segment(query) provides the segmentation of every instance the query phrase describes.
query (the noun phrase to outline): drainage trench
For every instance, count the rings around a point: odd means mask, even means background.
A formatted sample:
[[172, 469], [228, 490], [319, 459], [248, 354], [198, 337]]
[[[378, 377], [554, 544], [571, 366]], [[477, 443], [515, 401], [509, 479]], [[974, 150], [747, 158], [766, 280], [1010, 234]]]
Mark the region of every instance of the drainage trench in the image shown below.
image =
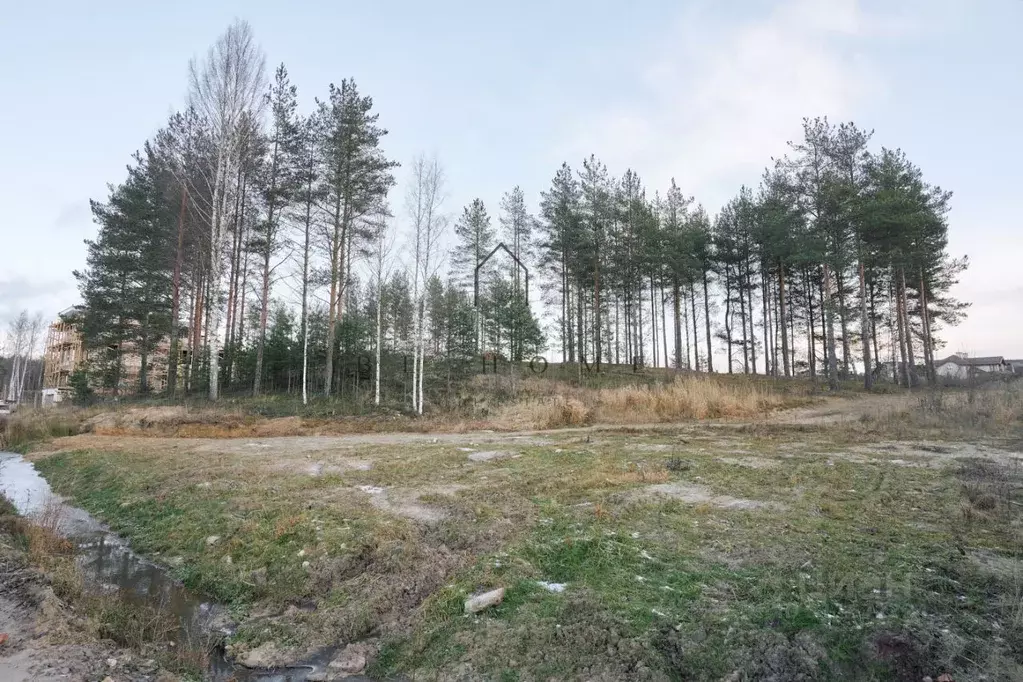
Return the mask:
[[[172, 577], [165, 568], [134, 552], [123, 539], [85, 511], [71, 505], [52, 492], [48, 483], [28, 460], [14, 453], [0, 453], [0, 495], [8, 498], [21, 515], [30, 519], [44, 514], [51, 519], [56, 515], [58, 533], [72, 542], [76, 549], [76, 560], [88, 589], [117, 595], [122, 599], [151, 606], [174, 615], [179, 624], [175, 644], [186, 645], [222, 640], [234, 633], [235, 627], [225, 606], [201, 598]], [[211, 653], [207, 677], [214, 682], [306, 682], [310, 676], [320, 680], [335, 650], [326, 650], [308, 659], [282, 669], [254, 669], [236, 665], [225, 656], [223, 646], [218, 644]]]

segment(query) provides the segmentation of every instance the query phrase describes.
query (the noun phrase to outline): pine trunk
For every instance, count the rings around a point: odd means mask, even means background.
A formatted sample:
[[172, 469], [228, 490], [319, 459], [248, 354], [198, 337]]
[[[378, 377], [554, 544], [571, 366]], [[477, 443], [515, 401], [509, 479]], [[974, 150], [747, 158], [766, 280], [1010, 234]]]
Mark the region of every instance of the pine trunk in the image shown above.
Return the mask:
[[699, 345], [697, 311], [696, 304], [695, 285], [690, 285], [690, 299], [692, 315], [693, 333], [694, 363], [696, 371], [700, 371], [700, 361], [698, 353]]
[[810, 376], [812, 379], [816, 379], [816, 342], [812, 279], [809, 273], [809, 269], [804, 269], [804, 277], [805, 289], [808, 311], [808, 319], [807, 323], [808, 337], [808, 360]]
[[843, 378], [848, 378], [850, 374], [850, 361], [851, 355], [848, 324], [848, 313], [846, 305], [846, 294], [844, 282], [844, 274], [839, 271], [836, 275], [839, 304], [840, 326], [842, 336], [842, 341], [843, 355], [842, 364], [843, 368], [842, 373]]
[[926, 286], [923, 272], [921, 272], [920, 287], [920, 304], [924, 338], [923, 339], [924, 351], [926, 370], [926, 377], [929, 383], [933, 384], [936, 383], [936, 377], [934, 364], [933, 349], [928, 301], [926, 294]]
[[828, 265], [824, 264], [823, 269], [825, 294], [822, 299], [826, 326], [827, 344], [828, 381], [829, 387], [833, 390], [838, 389], [838, 380], [834, 318], [833, 305], [831, 295], [831, 271]]
[[893, 283], [896, 312], [898, 344], [901, 357], [900, 382], [907, 388], [911, 387], [909, 369], [909, 362], [905, 340], [906, 338], [905, 318], [903, 312], [903, 298], [900, 286]]
[[764, 346], [764, 363], [765, 375], [770, 375], [772, 363], [771, 358], [771, 345], [770, 338], [772, 329], [769, 320], [768, 273], [766, 267], [762, 270], [761, 283], [762, 315]]
[[873, 384], [873, 370], [871, 354], [872, 321], [868, 313], [868, 304], [866, 288], [864, 263], [860, 260], [859, 265], [859, 285], [861, 304], [861, 340], [863, 353], [864, 373], [864, 388], [868, 391], [872, 390]]
[[660, 288], [661, 329], [662, 333], [663, 351], [663, 360], [665, 364], [665, 368], [670, 368], [671, 363], [670, 359], [668, 339], [666, 324], [666, 314], [665, 309], [666, 305], [664, 288], [662, 280], [662, 285]]
[[746, 262], [746, 289], [749, 317], [749, 332], [750, 354], [752, 370], [752, 374], [757, 374], [756, 337], [755, 332], [755, 319], [752, 292], [753, 287], [752, 280], [751, 267], [749, 261]]
[[713, 352], [710, 315], [709, 302], [709, 291], [707, 270], [703, 269], [703, 276], [704, 309], [705, 315], [705, 334], [707, 350], [707, 372], [712, 374], [713, 370]]
[[180, 341], [181, 275], [183, 256], [184, 220], [187, 203], [187, 193], [186, 186], [182, 183], [182, 190], [181, 205], [179, 215], [178, 231], [172, 285], [171, 331], [170, 340], [166, 393], [173, 396], [177, 389], [177, 380], [180, 351]]
[[778, 268], [779, 286], [778, 291], [780, 314], [780, 324], [784, 377], [791, 377], [791, 371], [789, 353], [788, 331], [786, 325], [786, 305], [785, 276], [784, 265], [779, 261]]
[[902, 304], [904, 319], [905, 339], [906, 349], [908, 360], [908, 373], [910, 386], [916, 386], [918, 383], [918, 378], [916, 373], [915, 358], [912, 337], [912, 330], [908, 307], [908, 296], [904, 268], [900, 268], [900, 280]]
[[750, 370], [749, 357], [749, 341], [747, 333], [746, 299], [743, 291], [743, 277], [741, 263], [738, 268], [738, 294], [740, 306], [740, 318], [742, 326], [742, 345], [744, 357], [743, 360], [743, 373], [748, 375]]
[[269, 240], [265, 248], [261, 278], [261, 304], [259, 322], [259, 334], [256, 357], [255, 375], [253, 382], [253, 395], [258, 396], [261, 391], [266, 333], [268, 318], [270, 283], [270, 249]]

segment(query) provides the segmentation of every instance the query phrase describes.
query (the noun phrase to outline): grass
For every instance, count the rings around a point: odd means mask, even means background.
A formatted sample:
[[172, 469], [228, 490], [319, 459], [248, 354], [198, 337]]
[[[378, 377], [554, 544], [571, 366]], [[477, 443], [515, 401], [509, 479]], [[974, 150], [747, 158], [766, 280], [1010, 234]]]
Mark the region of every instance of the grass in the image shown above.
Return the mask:
[[921, 391], [900, 409], [881, 414], [872, 415], [864, 420], [859, 429], [873, 434], [884, 433], [900, 437], [928, 435], [952, 438], [974, 437], [978, 436], [1023, 439], [1023, 381], [1018, 380], [1008, 383], [991, 383], [978, 388], [960, 389], [936, 389]]
[[[233, 644], [237, 652], [271, 640], [295, 654], [322, 644], [369, 639], [382, 646], [371, 671], [375, 676], [464, 674], [487, 679], [724, 679], [738, 671], [741, 679], [919, 679], [947, 672], [959, 679], [1019, 679], [1023, 643], [1021, 473], [1005, 454], [988, 465], [938, 454], [912, 439], [893, 446], [890, 433], [872, 432], [865, 421], [845, 427], [709, 428], [691, 424], [629, 431], [600, 430], [470, 445], [474, 450], [503, 449], [508, 456], [472, 463], [457, 442], [359, 445], [325, 441], [318, 449], [268, 452], [243, 441], [211, 445], [186, 441], [154, 441], [152, 447], [54, 453], [36, 463], [54, 487], [108, 522], [141, 552], [167, 563], [188, 586], [232, 605], [244, 622]], [[584, 410], [607, 409], [636, 420], [683, 410], [722, 415], [777, 399], [753, 384], [738, 391], [690, 382], [680, 385], [603, 388]], [[497, 586], [508, 590], [503, 604], [473, 618], [462, 615], [466, 597]], [[549, 592], [538, 581], [567, 584], [562, 593]], [[542, 413], [563, 420], [551, 402]], [[438, 513], [425, 522], [416, 517], [425, 509]], [[845, 429], [864, 431], [853, 440]]]
[[78, 433], [80, 418], [74, 410], [60, 408], [46, 409], [23, 408], [5, 419], [0, 419], [0, 450], [15, 452], [24, 452], [34, 443], [45, 441], [53, 438], [71, 435]]

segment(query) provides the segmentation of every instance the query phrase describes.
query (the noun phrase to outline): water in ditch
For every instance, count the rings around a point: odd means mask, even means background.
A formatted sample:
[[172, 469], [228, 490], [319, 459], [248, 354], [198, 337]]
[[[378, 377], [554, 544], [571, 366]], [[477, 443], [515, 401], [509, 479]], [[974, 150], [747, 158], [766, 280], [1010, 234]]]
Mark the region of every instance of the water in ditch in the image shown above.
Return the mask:
[[[200, 598], [171, 577], [165, 568], [133, 552], [126, 542], [82, 509], [70, 505], [52, 492], [49, 485], [30, 462], [13, 453], [0, 453], [0, 494], [10, 500], [21, 515], [28, 517], [55, 514], [59, 517], [58, 532], [75, 544], [77, 560], [89, 589], [118, 593], [121, 598], [147, 604], [173, 613], [180, 623], [178, 639], [182, 644], [216, 641], [233, 633], [234, 626], [224, 606]], [[225, 657], [222, 647], [217, 646], [211, 655], [207, 678], [216, 682], [304, 682], [316, 672], [321, 676], [334, 651], [328, 650], [284, 669], [251, 669], [236, 665]]]

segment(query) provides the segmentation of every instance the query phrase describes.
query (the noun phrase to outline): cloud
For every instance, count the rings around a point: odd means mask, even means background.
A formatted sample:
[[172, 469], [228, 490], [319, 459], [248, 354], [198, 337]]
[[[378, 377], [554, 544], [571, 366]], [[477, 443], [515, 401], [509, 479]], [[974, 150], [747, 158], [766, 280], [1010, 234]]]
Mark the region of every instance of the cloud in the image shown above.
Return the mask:
[[23, 310], [27, 310], [31, 316], [40, 311], [46, 317], [52, 316], [62, 308], [73, 294], [73, 287], [68, 281], [52, 280], [33, 281], [25, 277], [17, 277], [0, 281], [0, 331]]
[[632, 166], [651, 187], [663, 190], [673, 176], [684, 190], [714, 209], [736, 192], [740, 183], [755, 184], [771, 157], [785, 154], [787, 141], [799, 135], [802, 118], [823, 115], [839, 120], [850, 118], [864, 101], [884, 95], [884, 70], [863, 56], [862, 42], [911, 35], [925, 24], [899, 16], [865, 11], [857, 0], [784, 0], [763, 16], [735, 19], [721, 3], [698, 4], [682, 14], [649, 62], [635, 75], [643, 90], [642, 98], [620, 103], [582, 122], [569, 155], [577, 158], [595, 149], [617, 173]]

